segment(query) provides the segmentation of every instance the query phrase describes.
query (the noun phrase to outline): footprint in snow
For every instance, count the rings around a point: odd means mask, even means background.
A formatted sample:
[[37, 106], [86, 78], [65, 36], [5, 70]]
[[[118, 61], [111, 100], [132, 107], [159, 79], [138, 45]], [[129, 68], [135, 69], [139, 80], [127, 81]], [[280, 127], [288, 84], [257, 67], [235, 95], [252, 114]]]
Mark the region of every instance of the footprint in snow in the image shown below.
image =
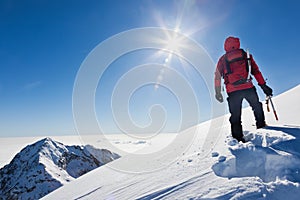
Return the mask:
[[212, 157], [218, 157], [219, 155], [219, 153], [217, 152], [212, 152]]
[[226, 157], [224, 156], [220, 156], [218, 159], [219, 162], [222, 162], [226, 161]]

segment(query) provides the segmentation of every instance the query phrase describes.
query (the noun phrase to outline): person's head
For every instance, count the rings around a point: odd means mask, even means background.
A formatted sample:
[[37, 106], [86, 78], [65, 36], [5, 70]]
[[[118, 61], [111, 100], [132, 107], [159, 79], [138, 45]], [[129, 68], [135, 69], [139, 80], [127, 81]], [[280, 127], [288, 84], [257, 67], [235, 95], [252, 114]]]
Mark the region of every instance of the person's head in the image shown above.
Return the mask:
[[239, 38], [231, 36], [227, 38], [226, 39], [224, 43], [224, 48], [226, 52], [236, 49], [239, 49], [240, 47], [240, 42]]

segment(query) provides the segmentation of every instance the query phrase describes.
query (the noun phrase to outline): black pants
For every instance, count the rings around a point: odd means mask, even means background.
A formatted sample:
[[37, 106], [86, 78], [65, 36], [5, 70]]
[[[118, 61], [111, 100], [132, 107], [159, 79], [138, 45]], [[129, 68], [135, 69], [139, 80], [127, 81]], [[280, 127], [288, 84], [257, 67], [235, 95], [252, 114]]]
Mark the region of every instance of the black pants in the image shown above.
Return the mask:
[[236, 91], [228, 94], [228, 98], [227, 99], [229, 107], [229, 110], [231, 114], [230, 119], [232, 136], [238, 140], [239, 141], [243, 140], [243, 133], [241, 121], [241, 114], [242, 104], [243, 98], [244, 100], [245, 98], [252, 108], [255, 117], [256, 123], [257, 128], [260, 128], [266, 126], [264, 113], [263, 111], [262, 104], [259, 100], [255, 87], [252, 88], [238, 91]]

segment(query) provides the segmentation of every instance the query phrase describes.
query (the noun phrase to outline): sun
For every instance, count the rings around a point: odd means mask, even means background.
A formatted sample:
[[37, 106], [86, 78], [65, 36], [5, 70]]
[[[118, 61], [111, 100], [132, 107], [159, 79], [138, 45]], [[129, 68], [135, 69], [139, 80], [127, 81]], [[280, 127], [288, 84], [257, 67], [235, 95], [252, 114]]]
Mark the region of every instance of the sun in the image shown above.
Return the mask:
[[167, 42], [167, 50], [171, 52], [169, 53], [172, 53], [178, 51], [180, 46], [180, 40], [178, 40], [178, 37], [177, 39], [176, 34], [174, 37], [170, 38]]
[[[176, 53], [174, 52], [180, 53], [180, 52], [184, 46], [184, 39], [182, 35], [180, 34], [179, 33], [179, 29], [175, 29], [171, 34], [167, 34], [167, 31], [166, 34], [167, 38], [164, 42], [165, 48], [165, 50], [171, 53], [172, 54]], [[168, 33], [170, 33], [169, 31]]]
[[[182, 14], [180, 14], [180, 16], [175, 19], [172, 27], [165, 25], [167, 24], [163, 18], [159, 17], [157, 17], [158, 21], [157, 21], [160, 27], [166, 30], [164, 39], [160, 40], [162, 44], [163, 48], [155, 55], [157, 56], [164, 55], [165, 57], [162, 64], [166, 67], [171, 67], [173, 63], [172, 64], [172, 59], [177, 58], [181, 63], [182, 61], [182, 56], [181, 58], [182, 52], [183, 52], [189, 48], [188, 44], [187, 43], [187, 39], [190, 35], [188, 30], [185, 31], [181, 28], [182, 24]], [[154, 86], [155, 91], [159, 89], [160, 87], [160, 83], [163, 81], [165, 74], [161, 73], [159, 73], [157, 79], [157, 80]]]
[[[184, 46], [183, 36], [182, 35], [178, 33], [179, 29], [175, 29], [173, 33], [172, 31], [170, 35], [169, 33], [171, 32], [167, 31], [166, 30], [167, 38], [166, 36], [167, 39], [163, 41], [163, 45], [166, 47], [162, 49], [164, 52], [167, 52], [167, 54], [163, 62], [163, 64], [165, 67], [169, 67], [171, 66], [171, 62], [174, 55], [180, 58], [180, 53], [184, 48], [185, 44]], [[155, 86], [154, 84], [154, 89], [157, 90], [158, 90], [161, 82], [162, 82], [164, 75], [163, 71], [162, 73], [161, 71], [158, 75], [156, 82]]]

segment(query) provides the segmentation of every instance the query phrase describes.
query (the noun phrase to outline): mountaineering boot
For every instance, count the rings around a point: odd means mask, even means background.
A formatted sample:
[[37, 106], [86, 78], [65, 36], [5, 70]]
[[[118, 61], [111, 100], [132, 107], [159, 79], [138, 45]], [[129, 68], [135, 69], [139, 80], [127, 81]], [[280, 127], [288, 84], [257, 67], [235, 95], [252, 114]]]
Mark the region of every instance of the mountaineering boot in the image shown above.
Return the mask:
[[243, 134], [242, 127], [241, 123], [235, 123], [231, 124], [231, 130], [233, 138], [237, 139], [238, 141], [242, 141], [244, 143], [246, 142], [244, 138], [243, 139]]
[[256, 125], [257, 129], [263, 128], [267, 126], [268, 125], [264, 122], [262, 123], [257, 123]]

